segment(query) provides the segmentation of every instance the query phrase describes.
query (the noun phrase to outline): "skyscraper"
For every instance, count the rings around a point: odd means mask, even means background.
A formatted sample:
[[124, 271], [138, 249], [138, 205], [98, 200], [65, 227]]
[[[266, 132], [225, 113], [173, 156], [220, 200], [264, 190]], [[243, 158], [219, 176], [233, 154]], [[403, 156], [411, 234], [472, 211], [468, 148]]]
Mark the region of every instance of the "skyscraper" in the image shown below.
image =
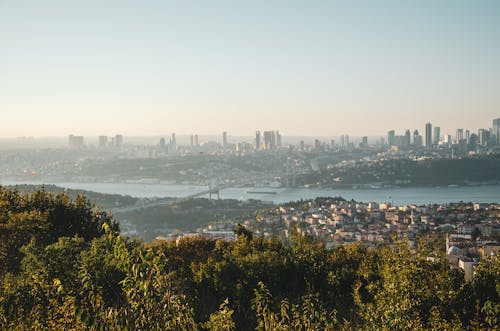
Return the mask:
[[177, 149], [176, 141], [176, 137], [175, 133], [172, 133], [168, 149], [169, 153], [176, 153]]
[[429, 149], [432, 147], [432, 125], [431, 123], [427, 123], [425, 126], [425, 146], [428, 150]]
[[107, 141], [108, 137], [106, 136], [99, 136], [99, 147], [102, 148], [106, 147], [107, 145]]
[[451, 148], [452, 142], [453, 144], [452, 140], [452, 136], [448, 134], [447, 137], [446, 142]]
[[225, 149], [227, 146], [227, 133], [225, 130], [222, 135], [222, 144]]
[[436, 147], [439, 143], [440, 139], [440, 127], [436, 126], [435, 128], [434, 126], [434, 138], [433, 142]]
[[478, 131], [479, 143], [481, 146], [485, 146], [487, 145], [488, 137], [489, 132], [487, 130], [483, 129], [479, 129]]
[[405, 132], [404, 141], [404, 145], [405, 147], [409, 147], [411, 143], [411, 134], [409, 129], [408, 128]]
[[282, 137], [280, 133], [278, 132], [280, 131], [276, 131], [276, 144], [278, 148], [281, 148], [282, 144]]
[[421, 148], [422, 146], [422, 136], [420, 135], [419, 134], [418, 130], [414, 130], [413, 137], [413, 145], [418, 148]]
[[261, 135], [260, 131], [256, 131], [255, 142], [255, 149], [258, 150], [260, 149], [261, 145]]
[[479, 137], [475, 133], [471, 133], [468, 140], [468, 148], [472, 150], [476, 149], [477, 146], [479, 142]]
[[388, 130], [388, 137], [387, 141], [389, 146], [393, 146], [395, 143], [395, 132], [394, 130], [390, 130], [389, 132]]
[[276, 146], [276, 133], [273, 131], [264, 131], [263, 136], [264, 134], [264, 147], [266, 150], [270, 150], [275, 148]]
[[463, 129], [457, 129], [456, 134], [456, 143], [459, 144], [464, 140], [464, 133]]
[[500, 144], [500, 118], [498, 118], [493, 120], [492, 133], [494, 141], [496, 144]]
[[321, 143], [319, 139], [315, 139], [314, 142], [314, 150], [318, 151], [321, 150]]
[[191, 147], [197, 147], [199, 146], [198, 135], [196, 134], [192, 134], [191, 137]]

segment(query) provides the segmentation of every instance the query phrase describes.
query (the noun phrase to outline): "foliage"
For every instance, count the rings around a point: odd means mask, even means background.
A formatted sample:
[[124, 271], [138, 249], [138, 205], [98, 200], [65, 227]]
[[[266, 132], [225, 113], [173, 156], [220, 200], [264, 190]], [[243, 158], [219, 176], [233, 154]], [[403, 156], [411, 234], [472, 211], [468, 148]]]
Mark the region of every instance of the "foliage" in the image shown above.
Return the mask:
[[112, 219], [91, 208], [83, 197], [70, 201], [66, 196], [54, 196], [42, 191], [25, 195], [2, 189], [0, 193], [0, 224], [2, 271], [0, 275], [0, 330], [255, 330], [458, 330], [495, 329], [499, 323], [500, 259], [484, 260], [477, 266], [474, 281], [465, 283], [462, 271], [449, 268], [447, 260], [438, 253], [435, 263], [425, 259], [428, 252], [435, 252], [434, 242], [422, 242], [415, 252], [410, 250], [407, 241], [374, 248], [353, 244], [328, 250], [320, 243], [297, 232], [285, 243], [275, 238], [265, 239], [254, 235], [242, 227], [235, 229], [240, 234], [234, 242], [218, 241], [197, 237], [186, 238], [176, 241], [141, 243], [120, 236]]
[[118, 224], [108, 215], [103, 211], [93, 207], [84, 196], [77, 196], [73, 201], [64, 192], [57, 195], [44, 189], [21, 193], [16, 189], [8, 189], [0, 187], [0, 274], [7, 272], [18, 272], [22, 255], [19, 249], [33, 238], [44, 245], [54, 243], [61, 237], [71, 237], [76, 235], [88, 241], [103, 234], [102, 225], [106, 223], [110, 225], [113, 230], [118, 230]]

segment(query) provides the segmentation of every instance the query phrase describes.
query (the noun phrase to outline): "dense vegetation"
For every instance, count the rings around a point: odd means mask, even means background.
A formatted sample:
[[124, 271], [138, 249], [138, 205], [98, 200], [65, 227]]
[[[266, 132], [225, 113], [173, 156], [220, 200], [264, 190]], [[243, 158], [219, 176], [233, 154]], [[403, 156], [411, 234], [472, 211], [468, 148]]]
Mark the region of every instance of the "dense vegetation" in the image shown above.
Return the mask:
[[167, 232], [174, 232], [178, 230], [186, 232], [195, 231], [196, 229], [205, 227], [214, 222], [228, 220], [237, 220], [247, 218], [253, 218], [254, 212], [269, 206], [258, 200], [239, 201], [234, 199], [222, 199], [212, 200], [204, 198], [197, 198], [176, 202], [166, 205], [153, 206], [127, 211], [115, 211], [114, 216], [120, 220], [126, 220], [130, 223], [135, 225], [139, 237], [145, 240], [151, 240], [157, 237], [158, 233], [163, 234]]
[[297, 176], [296, 181], [297, 185], [315, 185], [324, 187], [344, 185], [379, 183], [413, 186], [429, 186], [491, 182], [500, 182], [500, 156], [493, 155], [485, 157], [471, 157], [459, 159], [432, 159], [416, 161], [407, 159], [391, 159], [374, 162], [361, 161], [348, 165], [324, 168], [320, 171]]
[[66, 193], [70, 198], [74, 199], [80, 195], [85, 195], [86, 198], [93, 203], [103, 208], [114, 208], [128, 206], [136, 204], [139, 200], [139, 198], [129, 196], [125, 195], [100, 193], [91, 191], [72, 189], [70, 189], [54, 185], [38, 185], [22, 184], [20, 185], [16, 185], [15, 188], [22, 192], [27, 191], [32, 191], [41, 189], [52, 192], [56, 194], [62, 193]]
[[[410, 330], [431, 330], [495, 329], [499, 322], [500, 260], [484, 261], [478, 266], [474, 282], [466, 283], [460, 270], [450, 270], [440, 251], [427, 242], [421, 242], [415, 253], [403, 241], [371, 250], [358, 244], [327, 250], [318, 242], [295, 234], [289, 242], [255, 237], [243, 227], [236, 228], [238, 239], [234, 242], [216, 241], [195, 237], [169, 242], [140, 243], [120, 236], [116, 224], [104, 213], [91, 207], [85, 198], [79, 197], [73, 201], [64, 194], [55, 195], [42, 191], [21, 194], [15, 191], [0, 188], [0, 259], [0, 329], [29, 330], [272, 330]], [[426, 260], [428, 253], [443, 258], [434, 263]]]

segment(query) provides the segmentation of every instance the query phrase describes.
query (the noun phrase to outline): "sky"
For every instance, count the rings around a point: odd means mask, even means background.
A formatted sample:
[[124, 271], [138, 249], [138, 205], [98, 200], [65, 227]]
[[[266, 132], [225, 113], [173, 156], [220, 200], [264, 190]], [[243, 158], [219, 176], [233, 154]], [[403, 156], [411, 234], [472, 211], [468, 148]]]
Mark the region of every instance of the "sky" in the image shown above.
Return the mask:
[[84, 0], [0, 0], [0, 137], [36, 136], [97, 135], [103, 134], [148, 135], [179, 133], [217, 134], [223, 131], [236, 135], [252, 135], [255, 130], [278, 130], [285, 135], [335, 136], [346, 133], [353, 135], [384, 135], [390, 128], [402, 133], [406, 128], [423, 130], [426, 121], [440, 126], [442, 133], [454, 133], [459, 126], [473, 130], [491, 127], [492, 119], [500, 116], [500, 1], [438, 0], [400, 1], [334, 1], [254, 0], [250, 1]]

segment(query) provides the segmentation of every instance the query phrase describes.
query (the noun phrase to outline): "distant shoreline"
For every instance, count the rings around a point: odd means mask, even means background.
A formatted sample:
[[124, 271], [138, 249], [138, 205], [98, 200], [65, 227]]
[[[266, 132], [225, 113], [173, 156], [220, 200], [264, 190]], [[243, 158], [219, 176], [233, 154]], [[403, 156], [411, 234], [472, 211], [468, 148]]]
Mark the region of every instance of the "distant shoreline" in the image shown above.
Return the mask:
[[[398, 205], [444, 203], [464, 201], [477, 202], [491, 202], [500, 203], [500, 184], [489, 184], [471, 185], [466, 186], [412, 187], [398, 187], [346, 188], [276, 188], [260, 187], [249, 191], [264, 191], [270, 189], [277, 194], [257, 193], [247, 193], [249, 187], [230, 187], [220, 190], [220, 199], [234, 199], [243, 201], [250, 200], [258, 200], [276, 203], [283, 203], [292, 201], [305, 200], [323, 196], [341, 196], [346, 199], [353, 199], [357, 201], [392, 202]], [[4, 181], [0, 185], [6, 186], [27, 185], [52, 185], [73, 190], [94, 192], [102, 194], [128, 196], [140, 199], [171, 198], [182, 198], [206, 190], [206, 186], [177, 184], [144, 184], [110, 183], [76, 183], [68, 182], [52, 183]]]

